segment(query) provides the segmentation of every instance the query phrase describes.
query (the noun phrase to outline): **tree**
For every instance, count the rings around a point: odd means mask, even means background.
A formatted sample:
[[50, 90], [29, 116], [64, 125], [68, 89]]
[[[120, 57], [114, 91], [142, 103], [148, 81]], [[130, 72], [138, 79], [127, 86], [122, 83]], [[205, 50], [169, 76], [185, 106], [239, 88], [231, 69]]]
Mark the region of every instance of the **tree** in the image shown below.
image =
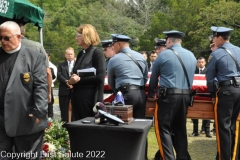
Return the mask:
[[195, 48], [201, 48], [200, 52], [197, 52], [199, 56], [209, 57], [209, 53], [203, 52], [201, 52], [201, 50], [205, 50], [209, 48], [209, 43], [208, 36], [212, 34], [212, 32], [210, 29], [211, 26], [222, 26], [227, 27], [235, 29], [234, 30], [231, 35], [231, 42], [236, 45], [240, 44], [239, 35], [240, 21], [238, 17], [240, 16], [240, 4], [235, 2], [230, 2], [220, 1], [222, 2], [217, 2], [213, 3], [209, 6], [201, 9], [200, 13], [198, 16], [198, 21], [197, 21], [195, 30], [190, 33], [192, 42], [195, 44], [199, 44], [198, 45], [194, 45]]
[[167, 3], [168, 2], [165, 2], [167, 6], [164, 7], [165, 9], [154, 14], [149, 28], [140, 39], [140, 49], [143, 50], [152, 50], [154, 45], [154, 38], [158, 37], [159, 38], [165, 38], [165, 35], [161, 32], [165, 31], [170, 30], [178, 30], [184, 32], [185, 34], [182, 45], [186, 48], [193, 51], [195, 53], [199, 49], [198, 42], [197, 44], [192, 41], [191, 33], [196, 30], [198, 19], [198, 15], [202, 8], [203, 8], [209, 4], [208, 0], [203, 1], [189, 0], [172, 0]]

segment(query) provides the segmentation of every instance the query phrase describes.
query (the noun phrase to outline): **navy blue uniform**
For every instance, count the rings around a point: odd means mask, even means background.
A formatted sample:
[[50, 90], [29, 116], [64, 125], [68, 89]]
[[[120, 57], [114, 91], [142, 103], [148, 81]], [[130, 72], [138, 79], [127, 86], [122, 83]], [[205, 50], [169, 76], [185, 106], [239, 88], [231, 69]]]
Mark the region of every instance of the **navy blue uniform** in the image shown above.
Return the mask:
[[[237, 144], [235, 140], [236, 120], [239, 113], [240, 107], [240, 88], [234, 86], [232, 82], [233, 78], [232, 77], [240, 76], [240, 74], [237, 70], [236, 64], [230, 55], [222, 48], [217, 48], [210, 56], [211, 58], [207, 68], [206, 76], [207, 80], [207, 84], [209, 91], [213, 97], [216, 97], [216, 99], [214, 107], [216, 134], [218, 141], [218, 150], [217, 159], [225, 160], [226, 159], [236, 159], [232, 156], [238, 151], [234, 150], [234, 144]], [[230, 42], [225, 42], [221, 47], [228, 49], [237, 60], [238, 65], [240, 65], [240, 48], [231, 44]], [[219, 82], [220, 87], [215, 94], [216, 90], [214, 87], [214, 84], [215, 76]]]
[[[154, 96], [154, 90], [158, 85], [158, 80], [161, 88], [167, 88], [167, 93], [165, 97], [161, 96], [158, 99], [158, 107], [155, 108], [155, 129], [159, 147], [159, 151], [157, 155], [156, 153], [155, 159], [160, 159], [160, 157], [165, 160], [169, 160], [182, 159], [186, 160], [191, 159], [189, 153], [188, 155], [187, 146], [188, 146], [186, 128], [186, 116], [188, 108], [190, 102], [190, 98], [189, 87], [182, 67], [177, 57], [172, 50], [166, 49], [161, 52], [158, 56], [154, 63], [152, 73], [150, 80], [149, 89], [149, 96]], [[192, 86], [196, 65], [196, 59], [192, 52], [183, 48], [180, 44], [175, 44], [170, 47], [178, 53], [184, 63], [185, 67], [187, 71], [190, 83], [190, 87]], [[176, 152], [176, 158], [175, 158], [173, 150], [173, 145]], [[176, 90], [183, 92], [178, 94], [175, 93]], [[160, 80], [157, 79], [160, 75]]]

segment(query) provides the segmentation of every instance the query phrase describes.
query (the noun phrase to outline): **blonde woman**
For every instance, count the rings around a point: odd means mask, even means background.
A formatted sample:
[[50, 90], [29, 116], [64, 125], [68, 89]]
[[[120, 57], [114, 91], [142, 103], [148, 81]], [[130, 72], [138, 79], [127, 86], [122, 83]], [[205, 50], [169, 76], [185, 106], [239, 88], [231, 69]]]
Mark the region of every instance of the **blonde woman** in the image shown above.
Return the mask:
[[[100, 43], [100, 39], [96, 30], [92, 25], [88, 24], [82, 24], [77, 29], [76, 40], [78, 45], [82, 47], [82, 50], [78, 53], [75, 65], [73, 69], [73, 73], [71, 77], [68, 81], [69, 85], [73, 85], [73, 91], [71, 101], [72, 99], [72, 111], [74, 120], [78, 120], [86, 117], [90, 117], [94, 116], [92, 109], [97, 101], [103, 101], [103, 92], [105, 73], [105, 60], [104, 56], [103, 51], [95, 47], [97, 45]], [[96, 75], [85, 75], [79, 76], [76, 70], [90, 68], [93, 67], [96, 69]]]

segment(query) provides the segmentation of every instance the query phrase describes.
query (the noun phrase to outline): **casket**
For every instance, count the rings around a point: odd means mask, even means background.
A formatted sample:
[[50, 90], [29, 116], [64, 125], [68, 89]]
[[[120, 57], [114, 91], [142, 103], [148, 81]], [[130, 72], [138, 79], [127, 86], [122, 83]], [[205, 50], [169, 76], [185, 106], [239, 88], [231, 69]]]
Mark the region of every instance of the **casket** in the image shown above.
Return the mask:
[[[187, 118], [198, 119], [214, 119], [214, 114], [212, 101], [206, 85], [206, 78], [204, 74], [195, 74], [194, 77], [192, 87], [193, 90], [198, 90], [198, 91], [195, 97], [194, 95], [194, 100], [193, 107], [189, 107], [188, 109]], [[156, 102], [153, 102], [147, 101], [146, 106], [146, 117], [154, 116], [155, 106], [156, 108]], [[107, 76], [106, 75], [105, 80], [104, 93], [105, 91], [109, 91], [111, 90], [108, 84]], [[148, 92], [148, 88], [149, 82], [151, 76], [151, 72], [149, 72], [148, 75], [148, 81], [147, 81], [145, 89], [146, 93]], [[114, 95], [112, 95], [110, 96], [103, 101], [107, 102], [111, 102], [114, 98]], [[240, 122], [240, 115], [239, 113], [238, 119]]]
[[130, 124], [133, 120], [133, 109], [132, 105], [114, 106], [116, 105], [105, 105], [108, 113], [109, 113], [116, 116], [122, 120], [123, 120], [125, 124]]

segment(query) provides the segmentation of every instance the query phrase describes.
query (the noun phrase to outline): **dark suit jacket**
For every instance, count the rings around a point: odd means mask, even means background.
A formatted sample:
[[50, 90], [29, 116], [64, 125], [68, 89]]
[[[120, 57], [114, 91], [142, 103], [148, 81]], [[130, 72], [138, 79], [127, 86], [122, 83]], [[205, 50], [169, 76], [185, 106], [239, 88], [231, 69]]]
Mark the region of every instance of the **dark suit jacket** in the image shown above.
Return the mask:
[[68, 62], [67, 60], [64, 62], [59, 64], [58, 67], [57, 74], [57, 78], [59, 81], [60, 82], [59, 87], [59, 96], [69, 95], [70, 93], [70, 89], [66, 84], [66, 80], [69, 80], [70, 76], [69, 75]]
[[[205, 67], [201, 74], [206, 74], [206, 69], [208, 68]], [[199, 74], [199, 68], [196, 68], [195, 73], [195, 74]]]
[[[47, 126], [47, 114], [48, 102], [47, 94], [48, 96], [47, 87], [47, 76], [46, 71], [45, 60], [46, 56], [22, 45], [17, 58], [6, 88], [4, 106], [4, 112], [5, 128], [7, 135], [11, 137], [23, 135], [27, 135], [35, 133], [44, 130]], [[39, 124], [35, 123], [36, 117], [41, 119]], [[29, 76], [30, 74], [30, 79], [23, 79]], [[29, 114], [33, 114], [33, 117], [29, 117]]]

